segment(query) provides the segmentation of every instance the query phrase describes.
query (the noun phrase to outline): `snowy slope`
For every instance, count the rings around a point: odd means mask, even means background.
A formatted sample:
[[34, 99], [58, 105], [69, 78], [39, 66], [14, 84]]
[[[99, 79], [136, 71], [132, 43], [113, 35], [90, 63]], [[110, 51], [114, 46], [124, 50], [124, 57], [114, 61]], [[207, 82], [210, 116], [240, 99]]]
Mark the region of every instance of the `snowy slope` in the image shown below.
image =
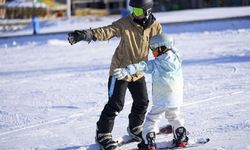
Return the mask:
[[[71, 46], [66, 42], [67, 35], [59, 34], [60, 35], [41, 36], [0, 39], [0, 150], [21, 149], [62, 149], [66, 150], [77, 149], [84, 149], [93, 150], [97, 149], [94, 140], [96, 123], [103, 107], [107, 101], [107, 88], [108, 70], [112, 55], [119, 41], [117, 38], [104, 42], [93, 42], [89, 44], [84, 42]], [[186, 126], [191, 133], [190, 138], [202, 136], [210, 137], [211, 141], [202, 148], [193, 148], [199, 150], [250, 150], [249, 140], [250, 136], [250, 108], [250, 75], [250, 25], [248, 20], [240, 26], [242, 20], [236, 20], [237, 28], [228, 22], [212, 22], [214, 26], [218, 25], [231, 28], [211, 28], [211, 21], [201, 25], [195, 24], [194, 32], [187, 31], [181, 32], [191, 24], [181, 26], [179, 30], [170, 34], [174, 37], [183, 57], [183, 72], [185, 80], [184, 95], [185, 103], [181, 113], [186, 120]], [[130, 110], [132, 99], [128, 91], [124, 109], [117, 118], [113, 132], [114, 137], [118, 138], [125, 134], [128, 121], [127, 117]], [[148, 92], [151, 98], [151, 76], [147, 75]], [[164, 118], [160, 125], [168, 123]], [[92, 22], [93, 27], [99, 23]]]

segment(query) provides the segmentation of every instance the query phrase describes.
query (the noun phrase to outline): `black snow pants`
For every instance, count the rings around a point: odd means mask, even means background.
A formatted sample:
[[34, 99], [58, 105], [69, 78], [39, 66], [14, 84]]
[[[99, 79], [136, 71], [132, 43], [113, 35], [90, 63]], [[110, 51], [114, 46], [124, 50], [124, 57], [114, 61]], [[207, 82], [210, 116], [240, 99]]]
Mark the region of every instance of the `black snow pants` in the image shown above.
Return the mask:
[[122, 80], [118, 80], [114, 77], [110, 76], [109, 78], [108, 85], [108, 90], [109, 98], [108, 102], [105, 106], [101, 113], [99, 120], [97, 123], [97, 129], [99, 133], [108, 133], [112, 132], [114, 124], [115, 117], [121, 112], [124, 106], [124, 101], [127, 88], [128, 88], [132, 96], [133, 100], [131, 111], [129, 115], [129, 125], [130, 129], [134, 129], [133, 128], [143, 124], [143, 123], [147, 109], [149, 103], [146, 85], [145, 77], [143, 77], [134, 82], [129, 82]]

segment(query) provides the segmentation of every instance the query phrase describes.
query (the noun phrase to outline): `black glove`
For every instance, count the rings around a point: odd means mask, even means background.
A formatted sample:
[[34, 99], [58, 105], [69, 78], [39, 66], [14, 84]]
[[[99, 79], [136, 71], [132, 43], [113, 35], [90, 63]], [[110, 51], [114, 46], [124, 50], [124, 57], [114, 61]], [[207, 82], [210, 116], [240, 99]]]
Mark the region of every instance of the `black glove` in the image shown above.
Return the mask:
[[82, 40], [84, 41], [88, 41], [90, 43], [93, 39], [93, 34], [91, 30], [90, 29], [88, 30], [76, 30], [73, 32], [68, 33], [68, 40], [71, 45], [72, 45]]

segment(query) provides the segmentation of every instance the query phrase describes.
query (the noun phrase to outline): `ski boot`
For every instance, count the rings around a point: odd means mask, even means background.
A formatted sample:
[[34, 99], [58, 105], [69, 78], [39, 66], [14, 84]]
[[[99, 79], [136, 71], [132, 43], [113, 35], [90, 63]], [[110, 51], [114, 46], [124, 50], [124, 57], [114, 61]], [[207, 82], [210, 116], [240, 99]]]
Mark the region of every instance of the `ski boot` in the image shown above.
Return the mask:
[[155, 132], [149, 132], [146, 136], [146, 137], [148, 144], [144, 144], [146, 143], [143, 141], [137, 145], [138, 149], [139, 150], [156, 150], [156, 146], [155, 139], [156, 137]]
[[176, 147], [184, 147], [188, 144], [188, 140], [189, 138], [187, 136], [187, 132], [185, 128], [184, 127], [180, 127], [176, 129], [174, 133], [173, 146]]
[[118, 142], [113, 140], [112, 138], [112, 134], [110, 133], [98, 133], [98, 132], [97, 130], [96, 137], [96, 144], [97, 142], [100, 146], [102, 150], [115, 150], [117, 148], [118, 144]]
[[136, 141], [139, 142], [143, 141], [142, 140], [142, 134], [143, 126], [141, 125], [136, 127], [135, 127], [131, 129], [129, 126], [127, 129], [128, 134]]

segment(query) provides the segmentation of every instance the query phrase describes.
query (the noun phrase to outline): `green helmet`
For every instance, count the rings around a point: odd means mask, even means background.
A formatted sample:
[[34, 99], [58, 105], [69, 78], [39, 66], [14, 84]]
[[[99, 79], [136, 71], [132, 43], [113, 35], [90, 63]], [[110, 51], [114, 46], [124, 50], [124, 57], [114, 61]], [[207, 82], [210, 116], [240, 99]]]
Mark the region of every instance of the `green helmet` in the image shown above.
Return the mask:
[[164, 46], [168, 49], [172, 49], [174, 45], [174, 39], [170, 36], [166, 35], [165, 33], [161, 33], [161, 34], [156, 35], [150, 38], [150, 49], [153, 50], [154, 50], [159, 47]]

